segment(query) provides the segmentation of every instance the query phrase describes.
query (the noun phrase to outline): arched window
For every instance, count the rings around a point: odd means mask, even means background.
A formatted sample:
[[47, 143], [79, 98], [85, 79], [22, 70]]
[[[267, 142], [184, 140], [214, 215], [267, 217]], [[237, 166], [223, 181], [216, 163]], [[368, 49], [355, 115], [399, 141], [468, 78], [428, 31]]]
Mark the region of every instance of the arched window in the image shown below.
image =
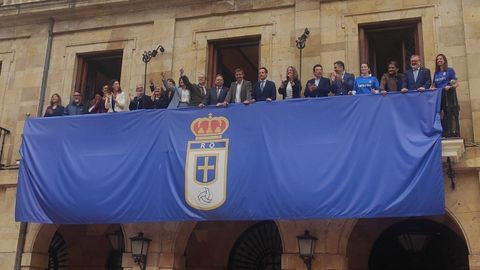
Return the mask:
[[370, 257], [369, 264], [369, 270], [401, 270], [405, 269], [414, 270], [469, 270], [468, 255], [468, 250], [464, 240], [449, 228], [436, 222], [428, 220], [409, 220], [401, 222], [395, 224], [383, 232], [374, 244]]
[[67, 250], [66, 243], [61, 235], [57, 232], [56, 232], [52, 239], [50, 243], [49, 250], [48, 270], [64, 270], [68, 269], [68, 254]]
[[281, 269], [281, 262], [282, 246], [280, 234], [275, 223], [270, 221], [255, 224], [244, 232], [235, 243], [230, 254], [228, 270], [244, 269], [242, 270], [272, 270]]

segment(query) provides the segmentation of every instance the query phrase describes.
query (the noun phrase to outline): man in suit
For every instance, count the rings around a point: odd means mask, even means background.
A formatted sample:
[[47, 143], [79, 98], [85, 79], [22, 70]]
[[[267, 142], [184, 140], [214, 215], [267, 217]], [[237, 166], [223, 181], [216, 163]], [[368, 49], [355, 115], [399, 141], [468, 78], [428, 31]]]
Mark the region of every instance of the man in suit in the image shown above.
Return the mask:
[[197, 79], [198, 80], [198, 84], [192, 84], [184, 73], [184, 69], [182, 67], [180, 70], [180, 74], [183, 81], [185, 85], [190, 91], [191, 96], [190, 99], [190, 106], [197, 106], [202, 103], [202, 102], [207, 96], [208, 88], [207, 90], [206, 83], [206, 78], [204, 74], [200, 74]]
[[304, 90], [304, 96], [307, 97], [323, 97], [328, 96], [328, 95], [331, 91], [331, 86], [330, 81], [329, 79], [322, 76], [323, 74], [323, 69], [322, 65], [318, 64], [316, 64], [313, 68], [313, 70], [314, 78], [308, 81]]
[[255, 84], [252, 90], [252, 98], [251, 102], [260, 101], [265, 101], [269, 102], [276, 99], [276, 87], [274, 82], [267, 80], [268, 72], [267, 68], [263, 67], [259, 69], [258, 74], [258, 78], [259, 80]]
[[134, 97], [130, 97], [129, 109], [130, 111], [142, 109], [152, 109], [153, 107], [153, 103], [149, 95], [144, 95], [144, 90], [143, 85], [139, 83], [136, 87], [136, 96]]
[[419, 55], [412, 55], [410, 59], [412, 69], [407, 71], [405, 74], [405, 78], [401, 92], [406, 92], [409, 90], [414, 90], [423, 91], [430, 88], [432, 83], [431, 78], [431, 74], [430, 70], [421, 66], [422, 63]]
[[236, 81], [231, 83], [231, 85], [224, 102], [224, 105], [228, 105], [230, 103], [240, 103], [249, 104], [251, 98], [252, 86], [251, 82], [244, 79], [244, 71], [238, 67], [235, 71], [235, 75]]
[[349, 91], [352, 91], [353, 89], [355, 78], [353, 74], [345, 72], [345, 64], [341, 61], [336, 61], [334, 64], [334, 72], [332, 73], [330, 78], [332, 91], [336, 96], [341, 95], [347, 95]]
[[209, 105], [216, 105], [218, 106], [223, 105], [223, 101], [224, 103], [226, 97], [229, 90], [228, 88], [224, 86], [224, 79], [222, 75], [218, 74], [215, 78], [215, 86], [212, 88], [208, 90], [206, 97], [198, 106], [198, 107], [202, 108]]

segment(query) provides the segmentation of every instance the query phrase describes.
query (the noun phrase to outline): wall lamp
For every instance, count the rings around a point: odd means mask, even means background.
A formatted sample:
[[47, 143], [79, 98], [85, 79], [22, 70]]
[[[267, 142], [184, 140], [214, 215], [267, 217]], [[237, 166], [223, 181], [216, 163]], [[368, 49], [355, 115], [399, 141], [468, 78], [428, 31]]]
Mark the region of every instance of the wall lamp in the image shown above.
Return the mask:
[[312, 268], [312, 264], [313, 256], [315, 249], [315, 243], [317, 239], [317, 238], [311, 235], [310, 234], [308, 230], [304, 230], [304, 234], [300, 235], [297, 236], [299, 251], [299, 255], [300, 257], [304, 262], [307, 268], [307, 270], [311, 270]]
[[145, 270], [146, 268], [147, 256], [149, 244], [151, 241], [151, 239], [144, 237], [144, 236], [143, 232], [139, 232], [138, 235], [130, 238], [131, 242], [131, 246], [132, 256], [134, 258], [134, 262], [139, 265], [139, 266], [141, 270]]

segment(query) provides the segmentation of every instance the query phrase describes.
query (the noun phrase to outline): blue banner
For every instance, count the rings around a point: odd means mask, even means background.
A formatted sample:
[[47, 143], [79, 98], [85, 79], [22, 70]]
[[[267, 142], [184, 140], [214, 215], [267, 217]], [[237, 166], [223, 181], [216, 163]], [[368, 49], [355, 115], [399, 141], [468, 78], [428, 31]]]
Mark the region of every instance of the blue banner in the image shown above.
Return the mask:
[[439, 114], [440, 90], [402, 94], [345, 96], [282, 101], [200, 109], [148, 110], [120, 113], [28, 119], [24, 128], [16, 207], [16, 221], [45, 223], [124, 223], [162, 221], [204, 220], [244, 220], [377, 217], [433, 215], [444, 213], [444, 197], [441, 155], [441, 130]]

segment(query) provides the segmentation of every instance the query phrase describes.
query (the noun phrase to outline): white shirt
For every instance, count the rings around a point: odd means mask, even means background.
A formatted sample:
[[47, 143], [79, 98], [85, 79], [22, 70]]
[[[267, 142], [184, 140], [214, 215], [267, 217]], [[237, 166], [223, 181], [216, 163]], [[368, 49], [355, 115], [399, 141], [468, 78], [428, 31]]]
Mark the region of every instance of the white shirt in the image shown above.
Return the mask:
[[188, 89], [180, 89], [181, 93], [180, 103], [181, 102], [186, 103], [189, 103], [190, 99], [190, 93]]
[[293, 90], [291, 82], [289, 81], [286, 87], [286, 95], [285, 99], [291, 99], [293, 95]]
[[319, 87], [318, 86], [320, 81], [320, 78], [315, 78], [315, 86]]
[[121, 92], [116, 94], [115, 102], [114, 107], [114, 111], [117, 112], [128, 111], [127, 100], [127, 99], [126, 95], [124, 91]]
[[240, 83], [237, 82], [236, 92], [235, 99], [235, 103], [240, 103], [241, 101], [241, 88], [243, 83], [243, 79]]

